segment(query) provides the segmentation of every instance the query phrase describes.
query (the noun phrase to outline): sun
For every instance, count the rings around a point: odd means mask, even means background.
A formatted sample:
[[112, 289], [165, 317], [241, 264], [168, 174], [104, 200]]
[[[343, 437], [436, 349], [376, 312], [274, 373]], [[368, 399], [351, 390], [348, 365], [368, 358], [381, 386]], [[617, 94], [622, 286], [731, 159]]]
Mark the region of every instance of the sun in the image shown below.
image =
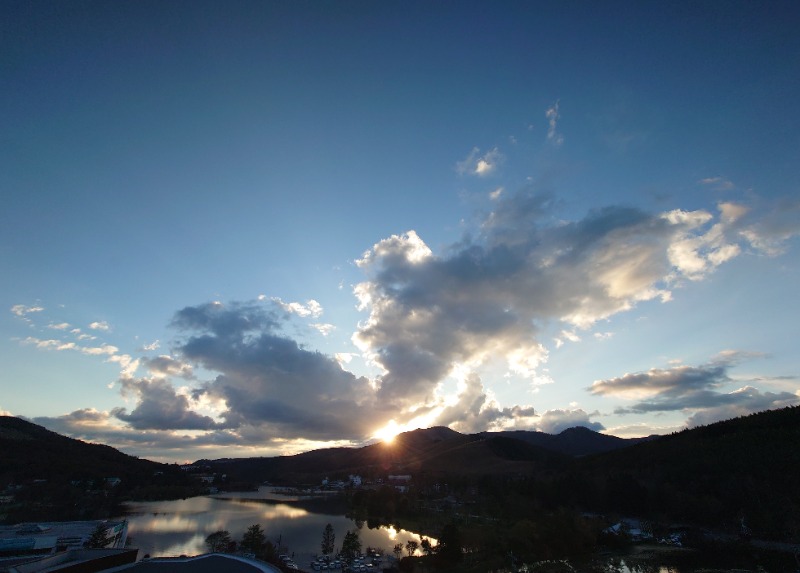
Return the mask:
[[402, 431], [396, 422], [392, 419], [382, 428], [376, 431], [373, 437], [379, 439], [383, 442], [387, 444], [391, 444], [396, 436]]

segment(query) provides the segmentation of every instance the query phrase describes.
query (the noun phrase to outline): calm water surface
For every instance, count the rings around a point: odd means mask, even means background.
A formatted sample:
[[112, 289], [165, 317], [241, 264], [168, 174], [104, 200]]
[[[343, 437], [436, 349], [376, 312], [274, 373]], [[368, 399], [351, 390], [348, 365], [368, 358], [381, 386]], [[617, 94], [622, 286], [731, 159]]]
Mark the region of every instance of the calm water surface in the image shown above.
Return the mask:
[[[346, 532], [357, 528], [354, 521], [342, 515], [311, 512], [285, 502], [297, 499], [277, 493], [271, 488], [261, 487], [259, 491], [190, 498], [183, 500], [152, 502], [140, 502], [128, 504], [129, 535], [132, 539], [132, 546], [140, 548], [139, 555], [162, 556], [195, 555], [206, 552], [205, 537], [219, 530], [227, 530], [237, 542], [250, 525], [260, 524], [268, 539], [277, 545], [279, 541], [290, 553], [305, 554], [319, 554], [323, 529], [329, 522], [334, 528], [337, 547], [340, 546]], [[382, 548], [389, 554], [396, 543], [405, 543], [412, 538], [419, 542], [421, 537], [416, 533], [390, 528], [369, 529], [365, 524], [359, 531], [362, 547]]]
[[[206, 553], [205, 538], [217, 530], [227, 530], [237, 542], [249, 526], [259, 523], [273, 544], [280, 543], [289, 554], [294, 553], [302, 567], [308, 557], [320, 553], [322, 533], [328, 522], [334, 527], [336, 546], [340, 546], [346, 532], [357, 528], [355, 521], [340, 514], [314, 512], [286, 503], [298, 498], [283, 495], [270, 488], [263, 487], [257, 492], [236, 493], [171, 501], [134, 503], [128, 505], [129, 534], [133, 546], [139, 548], [139, 559], [145, 555], [158, 556], [196, 555]], [[800, 555], [796, 567], [792, 555], [768, 555], [743, 548], [742, 551], [728, 551], [714, 555], [681, 552], [630, 554], [624, 556], [596, 558], [591, 563], [574, 563], [574, 570], [596, 573], [694, 573], [698, 571], [737, 569], [748, 571], [787, 572], [800, 571]], [[421, 537], [413, 532], [388, 528], [369, 529], [365, 524], [358, 532], [364, 549], [368, 546], [383, 549], [388, 555], [396, 543], [404, 544], [409, 540], [421, 541]]]

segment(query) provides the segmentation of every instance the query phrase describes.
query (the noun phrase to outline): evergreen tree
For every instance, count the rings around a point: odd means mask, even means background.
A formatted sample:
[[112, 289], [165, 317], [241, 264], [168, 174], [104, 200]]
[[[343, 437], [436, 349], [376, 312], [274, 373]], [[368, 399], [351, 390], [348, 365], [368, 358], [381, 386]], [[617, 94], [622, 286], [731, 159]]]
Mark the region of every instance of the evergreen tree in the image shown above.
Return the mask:
[[461, 534], [456, 523], [452, 521], [444, 526], [441, 532], [437, 550], [440, 561], [447, 566], [455, 565], [461, 561], [463, 556]]
[[347, 559], [352, 559], [361, 553], [361, 542], [357, 530], [346, 532], [342, 546], [341, 552]]
[[252, 553], [257, 557], [262, 559], [265, 555], [267, 546], [267, 542], [265, 534], [260, 525], [254, 524], [249, 527], [243, 537], [240, 546], [243, 551]]
[[335, 534], [332, 526], [329, 522], [325, 527], [323, 533], [321, 548], [322, 554], [326, 556], [331, 554], [334, 550], [335, 544]]

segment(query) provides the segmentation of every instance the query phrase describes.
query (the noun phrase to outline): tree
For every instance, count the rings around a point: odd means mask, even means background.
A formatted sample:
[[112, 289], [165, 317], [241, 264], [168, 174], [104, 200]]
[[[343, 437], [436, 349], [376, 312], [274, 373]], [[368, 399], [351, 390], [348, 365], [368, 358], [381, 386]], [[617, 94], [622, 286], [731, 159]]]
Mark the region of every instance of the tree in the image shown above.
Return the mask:
[[419, 547], [419, 543], [415, 540], [412, 539], [407, 542], [405, 546], [407, 552], [409, 557], [413, 556], [416, 551]]
[[403, 550], [403, 545], [402, 543], [398, 543], [394, 545], [393, 550], [392, 550], [395, 556], [395, 558], [399, 560], [402, 554]]
[[439, 543], [437, 550], [440, 560], [445, 564], [450, 565], [454, 565], [460, 562], [463, 556], [461, 534], [459, 529], [456, 523], [452, 521], [443, 527], [440, 536]]
[[230, 546], [232, 540], [229, 532], [225, 530], [219, 530], [206, 537], [205, 542], [210, 552], [226, 552]]
[[361, 543], [357, 529], [352, 531], [347, 531], [342, 544], [341, 553], [347, 558], [351, 559], [360, 554], [361, 550]]
[[325, 527], [323, 533], [321, 547], [322, 554], [326, 556], [333, 553], [335, 545], [335, 534], [332, 526], [329, 522]]
[[430, 555], [435, 551], [433, 546], [428, 538], [423, 537], [420, 542], [420, 548], [426, 556]]
[[240, 546], [243, 551], [251, 553], [260, 558], [264, 557], [266, 551], [267, 543], [265, 534], [260, 525], [254, 524], [249, 527], [243, 536]]
[[96, 527], [87, 541], [86, 540], [85, 547], [94, 549], [105, 548], [115, 539], [107, 534], [107, 526], [103, 523], [99, 523]]

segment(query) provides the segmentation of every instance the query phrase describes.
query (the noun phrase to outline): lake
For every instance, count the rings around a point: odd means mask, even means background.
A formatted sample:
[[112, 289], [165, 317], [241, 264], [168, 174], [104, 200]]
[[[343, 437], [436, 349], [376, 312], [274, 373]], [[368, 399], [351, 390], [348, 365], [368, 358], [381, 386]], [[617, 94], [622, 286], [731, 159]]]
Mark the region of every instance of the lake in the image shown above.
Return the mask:
[[[272, 543], [282, 545], [288, 554], [294, 553], [301, 567], [306, 566], [312, 555], [319, 554], [323, 531], [328, 522], [334, 527], [336, 548], [340, 547], [346, 531], [358, 528], [354, 521], [334, 511], [311, 510], [287, 503], [299, 498], [281, 494], [273, 488], [263, 487], [256, 491], [190, 498], [184, 500], [132, 503], [127, 505], [128, 514], [119, 518], [128, 520], [132, 546], [139, 548], [139, 557], [193, 555], [206, 553], [205, 537], [219, 530], [227, 530], [237, 542], [249, 526], [259, 523]], [[736, 544], [712, 553], [691, 552], [635, 547], [631, 552], [616, 556], [597, 556], [589, 562], [576, 562], [572, 570], [608, 573], [693, 573], [698, 571], [738, 569], [742, 570], [791, 571], [800, 570], [800, 558], [796, 564], [793, 554], [778, 554]], [[421, 536], [413, 532], [386, 527], [369, 529], [365, 524], [359, 531], [363, 549], [369, 546], [381, 549], [389, 556], [395, 544], [421, 540]]]
[[[263, 487], [257, 492], [243, 492], [190, 498], [183, 500], [151, 502], [138, 502], [127, 504], [128, 514], [120, 518], [128, 519], [132, 547], [139, 547], [139, 556], [163, 556], [195, 555], [207, 552], [205, 537], [219, 530], [227, 530], [237, 542], [249, 526], [259, 523], [269, 539], [277, 546], [279, 542], [291, 554], [319, 554], [323, 531], [328, 522], [334, 527], [336, 546], [340, 547], [346, 532], [358, 528], [354, 521], [340, 514], [315, 512], [287, 503], [298, 498], [281, 494], [272, 488]], [[362, 547], [382, 548], [388, 555], [396, 543], [404, 544], [411, 539], [419, 542], [421, 538], [417, 533], [386, 527], [370, 529], [364, 525], [359, 531]]]

